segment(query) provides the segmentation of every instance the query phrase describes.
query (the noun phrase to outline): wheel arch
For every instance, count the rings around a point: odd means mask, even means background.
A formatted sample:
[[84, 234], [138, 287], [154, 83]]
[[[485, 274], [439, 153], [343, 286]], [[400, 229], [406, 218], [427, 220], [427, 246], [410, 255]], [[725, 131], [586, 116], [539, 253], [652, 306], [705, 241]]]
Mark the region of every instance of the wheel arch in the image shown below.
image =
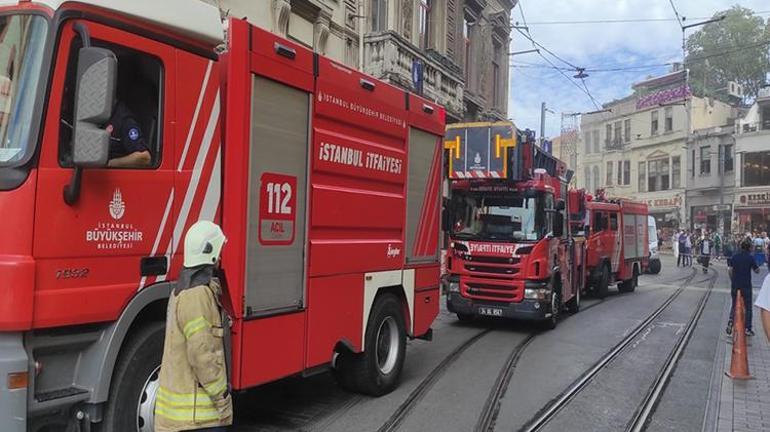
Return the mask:
[[402, 270], [369, 273], [365, 274], [363, 311], [360, 346], [362, 351], [365, 349], [365, 334], [373, 306], [378, 299], [385, 295], [393, 295], [400, 301], [405, 322], [404, 323], [405, 328], [409, 337], [413, 337], [414, 293], [414, 269]]
[[165, 321], [167, 302], [174, 284], [169, 282], [162, 282], [145, 288], [138, 292], [129, 302], [119, 318], [105, 329], [101, 337], [101, 343], [96, 344], [85, 354], [83, 361], [90, 365], [86, 370], [91, 370], [92, 393], [88, 403], [103, 403], [108, 400], [112, 377], [120, 352], [133, 332], [150, 322]]

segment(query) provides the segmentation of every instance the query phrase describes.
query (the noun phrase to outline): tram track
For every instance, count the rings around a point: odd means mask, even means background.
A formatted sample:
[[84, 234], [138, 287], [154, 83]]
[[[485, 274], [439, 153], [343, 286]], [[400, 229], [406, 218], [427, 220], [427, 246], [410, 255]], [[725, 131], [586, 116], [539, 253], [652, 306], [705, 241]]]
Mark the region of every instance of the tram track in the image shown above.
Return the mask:
[[[533, 432], [541, 430], [545, 426], [582, 391], [614, 360], [648, 328], [685, 290], [697, 275], [699, 270], [693, 268], [691, 274], [684, 278], [676, 279], [669, 282], [682, 282], [672, 294], [658, 307], [611, 349], [606, 353], [564, 391], [552, 400], [519, 430]], [[683, 332], [664, 368], [667, 372], [660, 372], [643, 405], [638, 410], [634, 418], [641, 418], [642, 424], [646, 422], [665, 385], [695, 326], [707, 299], [718, 277], [718, 273], [715, 271], [710, 287], [701, 299], [687, 326], [687, 331]], [[637, 424], [636, 419], [631, 425]], [[652, 402], [647, 403], [648, 399]]]
[[[398, 430], [403, 422], [417, 405], [428, 393], [454, 362], [458, 360], [461, 354], [485, 336], [496, 330], [488, 327], [467, 339], [448, 354], [418, 385], [376, 432], [393, 432]], [[508, 356], [505, 364], [501, 369], [491, 390], [476, 426], [475, 431], [492, 431], [499, 409], [499, 401], [504, 396], [511, 378], [518, 362], [525, 349], [536, 337], [539, 331], [534, 331], [527, 334], [524, 339], [515, 346]], [[623, 297], [623, 295], [617, 295], [600, 300], [581, 308], [581, 313], [612, 299]]]

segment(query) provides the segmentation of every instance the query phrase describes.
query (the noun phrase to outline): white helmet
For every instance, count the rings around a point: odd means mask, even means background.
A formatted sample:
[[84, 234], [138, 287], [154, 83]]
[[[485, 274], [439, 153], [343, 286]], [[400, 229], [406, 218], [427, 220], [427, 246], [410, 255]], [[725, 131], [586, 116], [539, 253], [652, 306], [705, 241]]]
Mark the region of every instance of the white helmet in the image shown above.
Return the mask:
[[210, 221], [202, 221], [197, 222], [191, 226], [186, 235], [184, 246], [184, 266], [188, 268], [209, 264], [210, 265], [215, 264], [219, 259], [223, 245], [227, 240], [221, 229], [218, 225]]

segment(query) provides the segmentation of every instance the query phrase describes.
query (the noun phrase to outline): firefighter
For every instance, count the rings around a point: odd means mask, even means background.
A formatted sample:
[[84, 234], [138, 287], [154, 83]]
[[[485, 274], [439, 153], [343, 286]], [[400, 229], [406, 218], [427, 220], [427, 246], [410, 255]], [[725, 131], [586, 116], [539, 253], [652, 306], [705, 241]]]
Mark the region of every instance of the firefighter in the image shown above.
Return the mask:
[[224, 431], [232, 422], [232, 404], [227, 373], [223, 338], [226, 330], [223, 326], [223, 312], [220, 300], [221, 288], [214, 274], [220, 262], [220, 254], [226, 239], [219, 225], [206, 221], [199, 221], [190, 228], [185, 238], [184, 249], [184, 268], [180, 274], [177, 285], [169, 299], [164, 347], [160, 375], [160, 381], [155, 410], [155, 428], [156, 432], [199, 431]]
[[113, 113], [105, 128], [110, 134], [109, 167], [124, 168], [142, 168], [150, 166], [152, 158], [144, 137], [141, 127], [135, 116], [125, 103], [119, 101], [113, 110]]

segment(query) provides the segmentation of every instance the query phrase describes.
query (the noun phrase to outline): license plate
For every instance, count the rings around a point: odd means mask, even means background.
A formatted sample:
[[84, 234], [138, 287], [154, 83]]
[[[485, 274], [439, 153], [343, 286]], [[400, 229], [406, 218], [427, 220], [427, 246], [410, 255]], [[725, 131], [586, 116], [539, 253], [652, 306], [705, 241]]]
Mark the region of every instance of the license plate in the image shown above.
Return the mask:
[[491, 316], [496, 317], [502, 317], [503, 313], [503, 310], [499, 308], [481, 307], [478, 309], [478, 313], [481, 315]]

